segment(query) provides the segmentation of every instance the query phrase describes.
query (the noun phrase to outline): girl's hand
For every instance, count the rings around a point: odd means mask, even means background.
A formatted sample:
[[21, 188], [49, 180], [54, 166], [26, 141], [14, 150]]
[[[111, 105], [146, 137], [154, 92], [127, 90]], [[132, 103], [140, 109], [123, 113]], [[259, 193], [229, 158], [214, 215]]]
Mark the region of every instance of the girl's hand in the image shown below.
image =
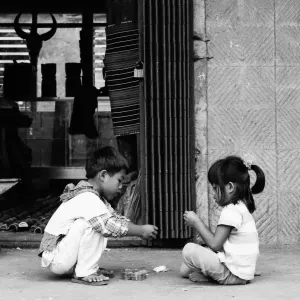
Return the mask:
[[197, 222], [199, 219], [199, 218], [196, 214], [195, 212], [191, 211], [185, 211], [185, 214], [184, 212], [183, 217], [185, 221], [186, 225], [193, 227], [194, 227]]

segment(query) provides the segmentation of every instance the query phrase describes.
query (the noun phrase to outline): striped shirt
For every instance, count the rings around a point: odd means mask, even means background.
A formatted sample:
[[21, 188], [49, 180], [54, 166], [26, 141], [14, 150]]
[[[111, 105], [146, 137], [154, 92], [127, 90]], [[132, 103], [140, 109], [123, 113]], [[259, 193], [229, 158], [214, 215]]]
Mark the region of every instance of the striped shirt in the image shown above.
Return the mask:
[[[44, 251], [52, 251], [60, 240], [67, 234], [74, 221], [79, 218], [82, 218], [89, 222], [94, 229], [105, 238], [112, 236], [115, 237], [121, 237], [126, 235], [128, 231], [128, 224], [130, 220], [125, 217], [118, 214], [114, 211], [108, 202], [103, 199], [99, 198], [99, 196], [90, 189], [84, 191], [84, 187], [77, 187], [77, 195], [71, 192], [70, 195], [71, 199], [63, 202], [53, 215], [46, 226], [44, 235], [41, 242], [38, 254], [40, 257]], [[63, 201], [67, 197], [61, 197]]]
[[218, 225], [223, 225], [232, 226], [233, 228], [228, 238], [223, 245], [223, 251], [217, 253], [221, 262], [225, 264], [232, 273], [240, 278], [247, 280], [252, 280], [254, 277], [257, 259], [259, 254], [259, 242], [258, 235], [254, 219], [253, 218], [246, 206], [241, 200], [236, 204], [230, 204], [224, 207], [221, 213]]
[[[121, 237], [127, 234], [128, 228], [128, 223], [130, 220], [123, 216], [119, 215], [114, 212], [112, 213], [108, 212], [108, 213], [98, 216], [94, 217], [88, 221], [95, 230], [96, 231], [101, 234], [106, 238], [111, 236], [114, 237]], [[45, 231], [39, 248], [38, 256], [42, 256], [43, 251], [52, 251], [56, 246], [58, 242], [62, 240], [65, 235], [64, 234], [56, 235], [51, 234]]]

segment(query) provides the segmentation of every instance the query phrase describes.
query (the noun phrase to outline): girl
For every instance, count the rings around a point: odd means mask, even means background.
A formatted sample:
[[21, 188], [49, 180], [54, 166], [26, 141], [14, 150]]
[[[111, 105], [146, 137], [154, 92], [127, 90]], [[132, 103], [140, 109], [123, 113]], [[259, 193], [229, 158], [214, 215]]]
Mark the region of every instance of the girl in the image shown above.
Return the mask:
[[[197, 244], [191, 243], [186, 244], [182, 252], [183, 258], [183, 262], [180, 269], [180, 275], [193, 281], [213, 280], [225, 285], [234, 284], [245, 284], [254, 278], [256, 263], [259, 252], [259, 241], [254, 219], [253, 220], [252, 214], [256, 208], [252, 194], [256, 194], [263, 191], [265, 184], [265, 178], [264, 173], [259, 166], [247, 163], [237, 156], [231, 156], [216, 161], [210, 168], [208, 174], [208, 179], [213, 188], [214, 194], [214, 198], [217, 204], [223, 207], [217, 227], [216, 232], [212, 233], [202, 220], [192, 211], [186, 211], [183, 215], [186, 225], [194, 227], [208, 247], [203, 247]], [[253, 170], [256, 174], [256, 181], [253, 187], [250, 189], [250, 181], [249, 170]]]

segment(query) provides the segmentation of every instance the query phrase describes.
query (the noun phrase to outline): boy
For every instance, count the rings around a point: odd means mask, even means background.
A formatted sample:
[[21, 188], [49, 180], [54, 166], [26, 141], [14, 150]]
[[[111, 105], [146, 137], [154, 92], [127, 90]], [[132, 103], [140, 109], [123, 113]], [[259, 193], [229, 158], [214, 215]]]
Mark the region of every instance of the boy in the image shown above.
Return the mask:
[[88, 162], [86, 168], [86, 174], [87, 180], [82, 180], [75, 186], [69, 183], [65, 188], [63, 193], [60, 197], [62, 203], [53, 215], [46, 226], [45, 231], [38, 254], [42, 259], [41, 263], [43, 267], [47, 267], [55, 274], [61, 275], [73, 272], [72, 282], [94, 285], [106, 285], [109, 278], [113, 276], [112, 271], [99, 268], [98, 262], [107, 244], [107, 237], [111, 236], [116, 237], [120, 237], [128, 235], [133, 236], [139, 236], [146, 239], [156, 237], [158, 228], [153, 225], [136, 225], [130, 222], [130, 220], [114, 212], [109, 203], [121, 190], [124, 177], [128, 168], [128, 164], [126, 160], [118, 151], [111, 147], [107, 146], [96, 151], [93, 156]]

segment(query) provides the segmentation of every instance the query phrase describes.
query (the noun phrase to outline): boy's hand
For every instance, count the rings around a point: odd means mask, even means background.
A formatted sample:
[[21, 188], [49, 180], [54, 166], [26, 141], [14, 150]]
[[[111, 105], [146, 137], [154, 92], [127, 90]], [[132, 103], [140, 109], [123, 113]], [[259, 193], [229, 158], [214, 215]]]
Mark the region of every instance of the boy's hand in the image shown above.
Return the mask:
[[186, 225], [193, 227], [194, 227], [197, 222], [199, 219], [195, 212], [191, 211], [185, 211], [185, 214], [184, 212], [183, 217], [185, 221]]
[[142, 225], [142, 238], [146, 239], [150, 238], [154, 238], [156, 237], [158, 228], [156, 226], [147, 224], [146, 225]]

